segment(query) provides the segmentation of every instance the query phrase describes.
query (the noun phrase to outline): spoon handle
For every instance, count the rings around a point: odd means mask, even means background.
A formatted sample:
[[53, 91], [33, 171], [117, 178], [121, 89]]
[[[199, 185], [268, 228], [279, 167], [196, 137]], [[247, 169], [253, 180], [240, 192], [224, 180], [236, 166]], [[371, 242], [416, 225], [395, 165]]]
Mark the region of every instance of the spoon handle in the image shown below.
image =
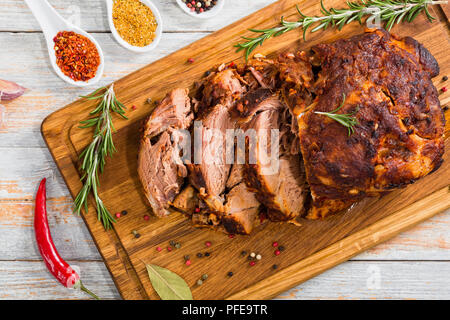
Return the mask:
[[47, 40], [47, 41], [51, 40], [56, 33], [66, 28], [66, 24], [63, 19], [56, 11], [48, 2], [47, 0], [24, 0], [32, 12], [39, 24]]

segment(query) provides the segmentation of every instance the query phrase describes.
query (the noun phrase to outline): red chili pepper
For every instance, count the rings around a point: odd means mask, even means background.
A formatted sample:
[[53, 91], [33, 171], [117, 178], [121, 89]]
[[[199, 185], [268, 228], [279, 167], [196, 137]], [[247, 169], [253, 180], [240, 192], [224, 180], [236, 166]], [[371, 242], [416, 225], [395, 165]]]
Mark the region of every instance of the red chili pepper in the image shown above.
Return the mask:
[[46, 180], [44, 177], [40, 184], [37, 192], [35, 204], [35, 218], [34, 225], [37, 244], [42, 257], [48, 269], [57, 280], [63, 285], [68, 288], [72, 288], [79, 289], [90, 295], [94, 298], [98, 300], [99, 298], [85, 287], [83, 285], [77, 272], [70, 267], [60, 256], [57, 251], [52, 239], [48, 223], [46, 204], [46, 190], [45, 186]]

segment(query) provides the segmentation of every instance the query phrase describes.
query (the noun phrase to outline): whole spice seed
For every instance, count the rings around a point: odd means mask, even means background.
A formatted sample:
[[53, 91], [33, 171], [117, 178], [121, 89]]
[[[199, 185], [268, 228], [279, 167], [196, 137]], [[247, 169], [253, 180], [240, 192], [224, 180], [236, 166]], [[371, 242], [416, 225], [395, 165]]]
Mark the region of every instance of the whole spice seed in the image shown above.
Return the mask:
[[200, 278], [198, 281], [197, 279], [197, 285], [199, 285], [199, 286], [203, 284], [203, 282]]
[[191, 12], [195, 12], [198, 14], [209, 10], [214, 7], [217, 3], [217, 0], [196, 0], [190, 1], [182, 0], [190, 10]]
[[155, 249], [159, 252], [163, 251], [161, 250], [163, 249], [159, 246]]
[[199, 258], [203, 257], [203, 254], [201, 253], [197, 253], [197, 257]]
[[442, 80], [445, 81], [449, 80], [448, 79], [448, 76], [443, 76]]
[[227, 273], [228, 277], [232, 277], [233, 276], [233, 272], [230, 271]]
[[190, 256], [189, 255], [185, 255], [184, 258], [185, 261], [190, 259]]
[[133, 230], [132, 233], [133, 234], [135, 238], [139, 238], [140, 236], [140, 234], [135, 230]]
[[247, 254], [247, 250], [246, 252], [245, 250], [241, 252], [241, 256], [246, 256]]
[[120, 213], [124, 216], [128, 214], [129, 213], [125, 210], [124, 210]]
[[112, 17], [114, 25], [120, 37], [133, 46], [143, 47], [152, 43], [155, 38], [158, 24], [154, 15], [150, 8], [145, 5], [138, 0], [114, 0]]
[[147, 221], [151, 218], [147, 215], [144, 215], [144, 220]]
[[209, 252], [205, 252], [204, 255], [204, 256], [209, 257], [210, 255], [210, 253]]
[[121, 217], [121, 213], [118, 212], [115, 214], [116, 218], [120, 218]]
[[176, 244], [175, 242], [175, 247], [176, 249], [180, 249], [181, 247], [181, 245], [178, 241]]
[[272, 243], [273, 248], [274, 247], [277, 247], [278, 245], [278, 241], [277, 243], [276, 241]]
[[174, 240], [170, 240], [169, 243], [172, 247], [173, 246], [175, 245], [175, 241]]
[[450, 108], [448, 106], [444, 106], [443, 109], [444, 112], [448, 110]]
[[205, 241], [205, 246], [208, 247], [209, 247], [213, 244], [209, 241], [207, 241], [206, 243]]
[[167, 249], [167, 251], [171, 252], [172, 251], [172, 247], [168, 246]]
[[442, 92], [446, 92], [447, 90], [447, 88], [446, 87], [442, 87], [441, 90]]
[[249, 255], [253, 258], [257, 257], [256, 256], [256, 253], [253, 252]]
[[188, 267], [189, 266], [191, 265], [191, 260], [186, 260], [185, 263]]
[[277, 256], [280, 255], [281, 251], [279, 250], [275, 250], [274, 254]]
[[284, 251], [285, 249], [285, 247], [284, 246], [280, 246], [277, 248], [281, 251]]
[[60, 31], [53, 39], [57, 65], [65, 75], [76, 81], [86, 81], [95, 77], [97, 69], [100, 64], [100, 57], [96, 46], [86, 37], [71, 31]]
[[254, 261], [250, 261], [249, 265], [252, 266], [253, 266], [257, 263]]
[[259, 260], [263, 259], [262, 258], [262, 257], [259, 253], [257, 256], [256, 254], [256, 259]]
[[207, 274], [203, 274], [201, 278], [203, 279], [201, 280], [205, 280], [209, 277], [208, 276]]
[[274, 268], [274, 270], [278, 268], [278, 265], [274, 264], [272, 267], [273, 270]]

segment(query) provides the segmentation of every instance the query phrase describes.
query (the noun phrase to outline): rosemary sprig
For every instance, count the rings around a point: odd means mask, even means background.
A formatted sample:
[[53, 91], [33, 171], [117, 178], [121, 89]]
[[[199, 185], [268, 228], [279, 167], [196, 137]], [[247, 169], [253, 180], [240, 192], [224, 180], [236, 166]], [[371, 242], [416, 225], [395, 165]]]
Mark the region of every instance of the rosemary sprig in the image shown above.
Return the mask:
[[350, 113], [344, 114], [338, 114], [337, 112], [344, 106], [346, 98], [346, 94], [343, 94], [343, 100], [339, 107], [334, 110], [330, 112], [323, 112], [315, 111], [316, 114], [324, 115], [336, 121], [342, 125], [346, 127], [347, 127], [349, 136], [354, 133], [354, 126], [358, 124], [358, 121], [354, 115], [360, 110], [358, 109]]
[[[104, 87], [100, 88], [90, 95], [82, 97], [89, 100], [101, 99], [100, 104], [89, 114], [98, 116], [79, 122], [83, 125], [79, 128], [86, 128], [95, 127], [95, 129], [92, 142], [83, 150], [79, 157], [83, 174], [81, 179], [84, 183], [74, 202], [74, 212], [79, 214], [84, 207], [86, 213], [88, 209], [88, 196], [91, 191], [95, 199], [98, 219], [104, 225], [105, 229], [109, 229], [115, 220], [113, 216], [111, 215], [98, 195], [99, 175], [103, 171], [107, 156], [112, 156], [116, 149], [113, 143], [112, 132], [115, 131], [112, 120], [112, 114], [115, 113], [121, 116], [122, 118], [127, 119], [124, 113], [125, 106], [117, 100], [113, 88], [113, 84], [108, 88]], [[102, 90], [104, 92], [99, 94]]]
[[415, 0], [371, 0], [347, 1], [347, 8], [341, 9], [330, 8], [328, 11], [321, 0], [321, 10], [322, 16], [307, 16], [302, 13], [297, 6], [297, 10], [300, 17], [297, 21], [290, 22], [281, 17], [280, 25], [276, 27], [267, 29], [248, 29], [251, 31], [260, 35], [253, 37], [241, 37], [246, 41], [235, 45], [237, 52], [245, 49], [245, 57], [248, 61], [249, 54], [259, 45], [263, 45], [264, 41], [270, 38], [279, 36], [285, 33], [298, 28], [302, 28], [303, 32], [303, 39], [306, 40], [306, 32], [313, 26], [310, 32], [315, 32], [322, 29], [325, 30], [330, 26], [335, 27], [341, 30], [343, 26], [355, 20], [362, 24], [365, 16], [369, 22], [378, 18], [382, 21], [387, 22], [385, 27], [389, 32], [394, 24], [399, 23], [403, 21], [412, 22], [421, 12], [425, 12], [427, 18], [431, 21], [435, 20], [428, 10], [429, 5], [445, 4], [449, 1]]

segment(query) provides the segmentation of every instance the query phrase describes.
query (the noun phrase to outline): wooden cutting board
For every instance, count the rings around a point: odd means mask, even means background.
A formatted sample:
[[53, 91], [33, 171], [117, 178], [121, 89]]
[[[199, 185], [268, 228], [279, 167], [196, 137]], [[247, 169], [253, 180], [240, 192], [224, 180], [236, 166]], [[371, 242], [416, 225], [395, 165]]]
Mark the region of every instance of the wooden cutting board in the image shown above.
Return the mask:
[[[166, 267], [184, 277], [191, 288], [195, 299], [268, 299], [330, 268], [450, 207], [450, 139], [446, 140], [445, 162], [439, 170], [404, 189], [395, 191], [383, 197], [363, 200], [348, 212], [333, 216], [323, 221], [302, 220], [302, 226], [266, 222], [257, 227], [251, 236], [237, 236], [233, 238], [211, 230], [193, 228], [185, 217], [176, 213], [164, 219], [152, 218], [147, 222], [142, 217], [150, 212], [137, 175], [137, 159], [139, 130], [143, 119], [150, 113], [151, 107], [146, 101], [149, 97], [158, 101], [170, 90], [177, 87], [189, 87], [209, 69], [219, 63], [243, 62], [242, 55], [232, 48], [242, 35], [250, 35], [247, 28], [264, 28], [276, 25], [282, 15], [291, 21], [298, 18], [294, 7], [300, 0], [283, 0], [267, 7], [115, 82], [114, 87], [119, 100], [129, 107], [135, 105], [137, 109], [127, 111], [128, 121], [116, 118], [114, 140], [118, 150], [113, 159], [109, 159], [101, 179], [100, 196], [112, 213], [127, 209], [128, 215], [121, 217], [112, 230], [106, 232], [97, 220], [92, 201], [87, 214], [83, 217], [123, 299], [156, 299], [157, 295], [150, 284], [144, 263], [151, 263]], [[82, 186], [77, 168], [77, 158], [80, 152], [90, 141], [92, 134], [90, 130], [77, 128], [79, 121], [85, 119], [94, 106], [92, 101], [78, 100], [50, 115], [42, 124], [42, 133], [72, 195], [76, 195]], [[440, 64], [442, 74], [433, 80], [439, 90], [443, 85], [442, 76], [450, 73], [450, 51], [448, 22], [441, 8], [432, 8], [439, 20], [430, 24], [423, 16], [419, 16], [414, 23], [395, 26], [393, 33], [413, 36], [428, 48]], [[310, 34], [307, 42], [301, 41], [301, 33], [297, 30], [268, 41], [256, 51], [268, 55], [285, 50], [307, 49], [315, 44], [362, 33], [365, 28], [353, 22], [340, 32], [332, 30]], [[319, 14], [319, 1], [304, 1], [299, 4], [301, 10], [308, 15]], [[252, 268], [240, 253], [244, 250], [258, 252], [264, 257]], [[274, 255], [273, 240], [286, 248], [279, 257]], [[183, 246], [171, 252], [165, 250], [171, 239]], [[344, 1], [327, 0], [325, 4], [338, 8], [344, 6]], [[196, 282], [205, 272], [210, 276], [202, 286], [196, 286]], [[442, 104], [450, 104], [450, 93], [440, 95]], [[190, 255], [193, 264], [189, 267], [184, 264], [184, 255]], [[197, 258], [197, 252], [211, 252], [209, 257]], [[142, 236], [137, 239], [130, 233], [136, 229]], [[212, 241], [211, 248], [205, 248], [205, 241]], [[196, 59], [193, 64], [187, 63], [188, 58]], [[233, 278], [226, 277], [229, 271], [234, 273]], [[157, 246], [164, 248], [162, 252], [155, 251]], [[276, 271], [271, 268], [275, 263], [279, 266]]]

